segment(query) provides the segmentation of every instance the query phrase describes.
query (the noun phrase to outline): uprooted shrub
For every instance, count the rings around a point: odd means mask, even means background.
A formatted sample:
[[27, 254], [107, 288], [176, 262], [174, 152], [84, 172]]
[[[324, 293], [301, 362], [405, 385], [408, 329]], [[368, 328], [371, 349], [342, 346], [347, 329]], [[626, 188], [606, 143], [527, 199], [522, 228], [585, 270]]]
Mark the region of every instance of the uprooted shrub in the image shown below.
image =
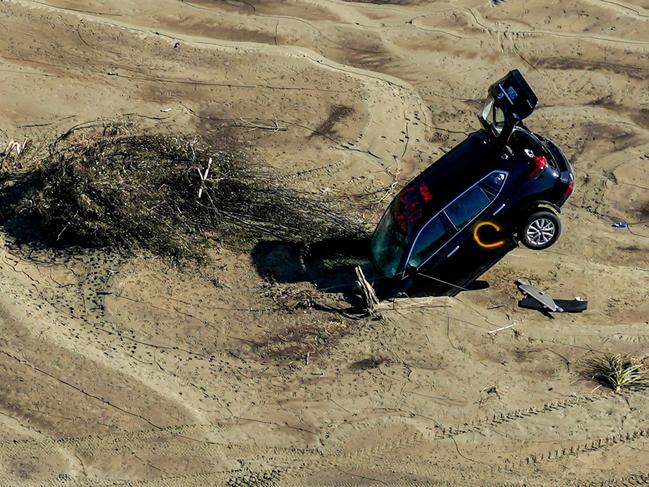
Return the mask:
[[[199, 256], [211, 237], [238, 245], [250, 245], [261, 239], [273, 239], [308, 243], [327, 238], [360, 235], [364, 230], [360, 224], [332, 208], [327, 201], [315, 194], [299, 192], [286, 186], [269, 171], [251, 163], [244, 152], [225, 136], [212, 140], [198, 135], [168, 135], [134, 132], [131, 126], [110, 125], [70, 131], [55, 141], [38, 167], [28, 174], [29, 184], [13, 206], [14, 214], [27, 215], [35, 218], [51, 243], [89, 247], [109, 247], [129, 250], [144, 249], [159, 255], [180, 259]], [[203, 178], [210, 159], [212, 160], [207, 177]]]

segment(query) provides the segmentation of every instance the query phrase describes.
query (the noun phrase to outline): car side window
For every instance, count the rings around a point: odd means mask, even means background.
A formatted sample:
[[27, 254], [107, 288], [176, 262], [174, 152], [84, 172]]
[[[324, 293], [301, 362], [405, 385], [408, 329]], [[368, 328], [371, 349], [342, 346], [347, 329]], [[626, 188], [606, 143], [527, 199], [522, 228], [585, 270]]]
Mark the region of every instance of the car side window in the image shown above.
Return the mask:
[[499, 193], [503, 186], [507, 176], [504, 172], [497, 171], [490, 174], [484, 178], [480, 181], [479, 186], [489, 195], [491, 199], [494, 199], [498, 193]]
[[456, 232], [445, 214], [441, 213], [427, 223], [421, 230], [413, 247], [408, 261], [408, 265], [416, 268], [429, 258], [432, 252], [434, 252], [450, 238]]
[[460, 230], [490, 204], [494, 196], [483, 190], [478, 184], [469, 189], [452, 203], [448, 205], [445, 211], [450, 219], [458, 230]]

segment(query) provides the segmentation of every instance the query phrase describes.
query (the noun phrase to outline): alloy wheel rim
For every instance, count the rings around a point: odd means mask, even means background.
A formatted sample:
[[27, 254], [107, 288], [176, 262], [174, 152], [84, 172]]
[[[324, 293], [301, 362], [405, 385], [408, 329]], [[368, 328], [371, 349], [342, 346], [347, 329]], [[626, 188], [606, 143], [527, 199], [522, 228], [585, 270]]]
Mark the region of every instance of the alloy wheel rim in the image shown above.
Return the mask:
[[535, 247], [540, 247], [550, 242], [554, 237], [556, 231], [556, 227], [553, 221], [547, 218], [540, 218], [531, 222], [528, 226], [526, 233], [527, 240]]

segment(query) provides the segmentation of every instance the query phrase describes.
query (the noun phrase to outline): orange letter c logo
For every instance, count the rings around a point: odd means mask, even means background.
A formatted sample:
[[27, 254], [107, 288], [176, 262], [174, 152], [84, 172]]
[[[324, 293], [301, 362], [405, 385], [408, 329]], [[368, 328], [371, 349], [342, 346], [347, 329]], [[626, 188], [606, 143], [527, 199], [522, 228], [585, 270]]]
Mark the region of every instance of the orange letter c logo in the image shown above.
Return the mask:
[[484, 248], [496, 248], [501, 246], [505, 244], [505, 240], [502, 240], [494, 242], [484, 242], [480, 239], [479, 234], [479, 230], [484, 227], [488, 226], [494, 229], [499, 233], [502, 229], [499, 225], [493, 222], [489, 221], [483, 221], [476, 225], [474, 229], [473, 234], [474, 239], [478, 245]]

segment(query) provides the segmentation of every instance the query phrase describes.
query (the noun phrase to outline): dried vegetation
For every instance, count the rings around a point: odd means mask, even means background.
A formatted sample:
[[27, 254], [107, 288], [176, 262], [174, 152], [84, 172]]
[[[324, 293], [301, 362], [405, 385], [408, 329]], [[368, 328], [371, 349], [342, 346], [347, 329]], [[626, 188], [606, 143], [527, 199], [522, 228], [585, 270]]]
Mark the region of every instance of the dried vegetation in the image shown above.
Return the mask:
[[330, 203], [316, 194], [299, 192], [290, 188], [266, 169], [252, 163], [244, 150], [225, 134], [209, 138], [203, 136], [154, 134], [140, 131], [133, 124], [113, 122], [76, 127], [59, 136], [33, 165], [12, 175], [11, 198], [5, 189], [4, 221], [25, 217], [40, 228], [47, 245], [121, 249], [129, 252], [143, 250], [179, 261], [188, 257], [200, 257], [208, 241], [216, 239], [231, 245], [250, 246], [262, 239], [310, 243], [327, 238], [339, 238], [364, 232], [361, 225], [332, 208]]
[[635, 389], [649, 386], [649, 376], [646, 364], [640, 359], [624, 355], [617, 355], [599, 355], [588, 359], [584, 364], [582, 372], [585, 378], [592, 380], [603, 386], [611, 389], [616, 392], [620, 392], [624, 389]]
[[349, 320], [333, 320], [324, 322], [308, 319], [304, 322], [291, 324], [278, 332], [269, 336], [263, 341], [256, 344], [253, 350], [262, 357], [287, 362], [303, 362], [308, 363], [309, 359], [313, 359], [325, 353], [341, 339], [352, 331], [354, 322]]

